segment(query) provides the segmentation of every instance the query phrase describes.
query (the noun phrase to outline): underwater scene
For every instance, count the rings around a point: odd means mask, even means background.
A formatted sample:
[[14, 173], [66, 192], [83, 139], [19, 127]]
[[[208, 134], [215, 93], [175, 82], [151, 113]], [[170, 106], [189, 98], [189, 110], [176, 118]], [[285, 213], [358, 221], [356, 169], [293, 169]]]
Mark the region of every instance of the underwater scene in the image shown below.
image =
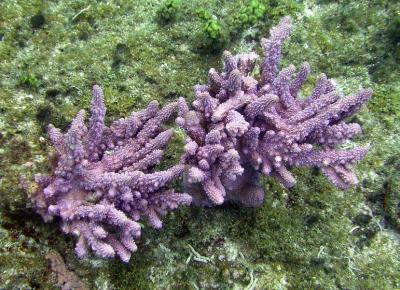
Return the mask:
[[391, 0], [330, 1], [326, 0], [88, 0], [0, 0], [0, 289], [195, 289], [227, 289], [248, 290], [271, 289], [400, 289], [400, 2]]

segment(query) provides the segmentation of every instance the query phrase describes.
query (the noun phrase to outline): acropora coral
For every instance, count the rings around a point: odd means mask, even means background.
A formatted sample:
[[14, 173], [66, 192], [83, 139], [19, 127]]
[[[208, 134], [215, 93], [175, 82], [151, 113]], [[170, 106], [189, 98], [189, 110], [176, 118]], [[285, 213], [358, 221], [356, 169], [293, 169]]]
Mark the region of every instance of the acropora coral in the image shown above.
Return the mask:
[[367, 148], [356, 147], [347, 151], [339, 146], [361, 131], [360, 125], [355, 123], [346, 123], [345, 119], [361, 108], [368, 100], [372, 93], [372, 89], [362, 89], [358, 92], [344, 97], [336, 90], [335, 83], [324, 74], [320, 75], [311, 94], [303, 99], [301, 90], [310, 73], [310, 65], [305, 61], [297, 72], [293, 64], [280, 70], [279, 63], [281, 56], [282, 45], [291, 32], [291, 17], [284, 17], [278, 25], [270, 30], [270, 37], [262, 40], [264, 55], [257, 72], [255, 63], [259, 57], [255, 52], [233, 55], [229, 51], [224, 51], [224, 69], [220, 74], [213, 68], [208, 72], [208, 85], [195, 85], [194, 90], [196, 97], [191, 111], [183, 98], [179, 99], [179, 117], [175, 120], [186, 132], [188, 136], [182, 161], [189, 167], [186, 179], [187, 189], [192, 192], [203, 191], [208, 199], [196, 199], [196, 203], [216, 205], [221, 204], [226, 200], [236, 200], [247, 206], [258, 206], [263, 202], [264, 192], [259, 183], [259, 173], [273, 177], [285, 187], [292, 187], [295, 183], [295, 178], [289, 170], [290, 167], [311, 166], [319, 167], [329, 180], [336, 186], [344, 189], [357, 183], [357, 179], [352, 170], [352, 165], [363, 158], [367, 152]]
[[[239, 201], [246, 206], [258, 206], [264, 201], [264, 192], [259, 182], [259, 174], [275, 177], [285, 188], [295, 185], [295, 178], [289, 171], [290, 167], [310, 166], [319, 167], [331, 182], [339, 188], [346, 188], [358, 182], [351, 166], [365, 156], [367, 148], [344, 149], [339, 146], [362, 131], [357, 123], [345, 123], [345, 119], [357, 111], [371, 97], [371, 89], [362, 89], [357, 93], [344, 97], [336, 89], [334, 81], [321, 74], [311, 94], [303, 99], [301, 90], [310, 73], [310, 65], [305, 61], [297, 72], [293, 64], [280, 70], [279, 65], [283, 43], [291, 31], [291, 17], [284, 17], [278, 25], [270, 30], [270, 38], [261, 40], [265, 55], [257, 71], [256, 64], [259, 57], [255, 52], [245, 53], [234, 56], [228, 51], [224, 51], [224, 69], [222, 73], [210, 68], [208, 84], [194, 86], [196, 98], [191, 111], [183, 97], [159, 110], [158, 102], [152, 101], [145, 110], [132, 113], [129, 117], [115, 121], [109, 127], [104, 123], [106, 109], [100, 87], [94, 85], [89, 128], [85, 126], [85, 110], [80, 110], [65, 134], [49, 124], [48, 134], [55, 150], [52, 172], [48, 175], [39, 174], [34, 177], [39, 189], [31, 196], [37, 209], [46, 222], [59, 216], [63, 232], [76, 234], [79, 238], [76, 247], [78, 257], [87, 257], [89, 247], [100, 257], [111, 258], [116, 254], [125, 262], [129, 261], [132, 252], [136, 251], [135, 239], [140, 236], [141, 229], [137, 221], [144, 215], [151, 226], [157, 229], [163, 227], [160, 218], [180, 205], [190, 205], [193, 196], [165, 188], [166, 184], [187, 169], [185, 176], [186, 189], [194, 196], [197, 203], [204, 205], [218, 205], [227, 200]], [[164, 171], [153, 172], [154, 166], [159, 163], [173, 131], [164, 129], [162, 124], [168, 120], [177, 109], [178, 115], [176, 122], [188, 135], [181, 163]], [[198, 191], [205, 193], [206, 199], [195, 196]]]
[[142, 216], [146, 217], [150, 225], [157, 229], [163, 227], [160, 218], [180, 205], [189, 205], [192, 197], [187, 194], [175, 193], [173, 189], [165, 189], [166, 184], [182, 172], [184, 165], [177, 165], [164, 171], [152, 172], [153, 167], [160, 162], [164, 149], [172, 135], [172, 130], [163, 130], [163, 123], [176, 111], [177, 103], [172, 103], [161, 109], [156, 101], [150, 102], [147, 108], [138, 112], [134, 112], [127, 118], [115, 121], [108, 127], [104, 122], [106, 110], [101, 89], [94, 85], [89, 128], [85, 126], [85, 110], [80, 110], [65, 134], [50, 124], [47, 132], [55, 150], [54, 163], [51, 175], [36, 174], [35, 179], [39, 189], [31, 196], [35, 206], [46, 222], [58, 216], [61, 220], [63, 232], [78, 235], [78, 241], [75, 249], [78, 256], [82, 258], [87, 257], [89, 247], [100, 257], [111, 258], [117, 254], [124, 262], [128, 262], [132, 252], [136, 251], [135, 239], [140, 236], [141, 228], [137, 222]]

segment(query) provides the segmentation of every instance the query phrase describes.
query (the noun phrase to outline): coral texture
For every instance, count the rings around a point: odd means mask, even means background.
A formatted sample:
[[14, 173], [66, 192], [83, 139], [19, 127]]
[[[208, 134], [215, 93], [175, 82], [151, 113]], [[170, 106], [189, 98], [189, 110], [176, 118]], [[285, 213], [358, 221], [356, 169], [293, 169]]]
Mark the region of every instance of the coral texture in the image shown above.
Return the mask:
[[108, 128], [104, 123], [106, 110], [101, 89], [94, 85], [89, 128], [85, 127], [85, 110], [79, 111], [65, 135], [58, 129], [49, 124], [48, 134], [55, 150], [54, 168], [50, 175], [36, 175], [35, 180], [38, 185], [38, 189], [32, 198], [38, 211], [46, 221], [60, 216], [62, 223], [62, 230], [66, 233], [73, 233], [79, 237], [76, 247], [76, 252], [79, 257], [87, 257], [89, 246], [99, 257], [110, 258], [117, 254], [125, 262], [129, 261], [131, 255], [137, 248], [134, 239], [140, 236], [140, 225], [136, 222], [144, 215], [152, 227], [159, 229], [162, 225], [160, 217], [181, 205], [191, 204], [191, 197], [186, 194], [175, 193], [172, 189], [165, 189], [165, 184], [182, 173], [183, 165], [178, 165], [164, 171], [151, 172], [152, 168], [160, 162], [164, 149], [172, 134], [172, 130], [164, 130], [162, 124], [176, 111], [177, 103], [172, 103], [159, 110], [158, 102], [152, 101], [145, 110], [133, 113], [127, 118], [115, 121]]
[[226, 50], [223, 55], [224, 61], [223, 73], [218, 73], [213, 67], [209, 72], [209, 81], [207, 85], [197, 85], [193, 88], [197, 99], [193, 102], [194, 110], [190, 110], [183, 97], [179, 101], [179, 115], [176, 121], [186, 132], [188, 136], [182, 163], [189, 165], [186, 181], [189, 190], [196, 191], [200, 188], [214, 205], [221, 204], [228, 199], [237, 200], [247, 206], [258, 206], [263, 202], [264, 193], [258, 182], [259, 173], [275, 177], [285, 188], [295, 185], [295, 178], [289, 171], [289, 167], [310, 166], [318, 166], [331, 182], [339, 188], [346, 188], [358, 182], [352, 170], [352, 164], [362, 159], [367, 152], [367, 148], [340, 149], [341, 144], [361, 132], [360, 125], [353, 123], [344, 123], [345, 118], [356, 112], [370, 97], [372, 93], [371, 89], [362, 89], [357, 93], [344, 97], [336, 90], [334, 81], [321, 74], [311, 94], [307, 98], [300, 97], [300, 91], [310, 72], [310, 65], [305, 61], [297, 72], [293, 64], [279, 70], [282, 45], [291, 30], [291, 17], [284, 17], [278, 25], [270, 30], [270, 38], [262, 40], [264, 56], [259, 67], [259, 75], [255, 68], [258, 55], [253, 52], [234, 56]]

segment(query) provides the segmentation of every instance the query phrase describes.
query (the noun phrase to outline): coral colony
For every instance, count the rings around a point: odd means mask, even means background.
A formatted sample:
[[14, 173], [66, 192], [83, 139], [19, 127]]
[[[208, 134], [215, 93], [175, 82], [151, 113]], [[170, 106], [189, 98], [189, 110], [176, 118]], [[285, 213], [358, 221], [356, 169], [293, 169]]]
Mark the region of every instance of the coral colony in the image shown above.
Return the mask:
[[[285, 188], [295, 185], [295, 178], [287, 168], [302, 166], [317, 166], [336, 187], [346, 188], [358, 182], [351, 165], [365, 156], [367, 148], [337, 149], [339, 145], [362, 131], [358, 124], [343, 122], [345, 118], [351, 115], [367, 102], [372, 93], [371, 89], [363, 89], [354, 94], [343, 97], [336, 91], [334, 82], [321, 73], [310, 96], [303, 98], [297, 97], [310, 72], [309, 64], [305, 62], [296, 73], [294, 65], [278, 70], [283, 42], [291, 31], [291, 18], [285, 16], [277, 26], [271, 29], [269, 38], [262, 40], [264, 55], [258, 74], [254, 67], [259, 56], [253, 52], [234, 56], [228, 52], [224, 52], [224, 70], [219, 74], [214, 68], [209, 71], [209, 85], [198, 85], [194, 87], [196, 98], [191, 111], [183, 98], [160, 109], [155, 101], [151, 102], [146, 109], [133, 113], [127, 118], [115, 121], [108, 127], [104, 124], [105, 112], [102, 90], [94, 85], [89, 128], [84, 125], [85, 111], [80, 111], [65, 134], [50, 125], [49, 135], [55, 150], [54, 169], [50, 175], [35, 175], [38, 190], [31, 196], [37, 209], [46, 222], [56, 216], [61, 219], [63, 232], [77, 234], [76, 254], [80, 257], [87, 257], [89, 247], [100, 257], [111, 258], [116, 254], [126, 263], [137, 248], [134, 240], [140, 236], [140, 227], [137, 221], [144, 215], [152, 227], [159, 229], [162, 225], [160, 218], [180, 205], [190, 205], [193, 197], [184, 193], [177, 193], [165, 187], [168, 182], [182, 173], [186, 167], [184, 181], [187, 189], [194, 197], [200, 193], [202, 197], [195, 200], [200, 205], [218, 205], [227, 200], [239, 201], [246, 206], [258, 206], [263, 202], [264, 192], [259, 183], [259, 174], [274, 176]], [[178, 113], [176, 121], [188, 135], [181, 163], [165, 171], [153, 172], [154, 166], [160, 162], [164, 149], [172, 134], [171, 130], [164, 130], [162, 125], [177, 109]]]
[[341, 150], [336, 147], [361, 131], [360, 125], [352, 123], [347, 124], [343, 120], [358, 110], [370, 97], [372, 93], [371, 89], [363, 89], [352, 95], [343, 97], [336, 91], [334, 82], [321, 73], [310, 96], [306, 98], [298, 98], [299, 92], [311, 71], [308, 62], [303, 63], [297, 73], [293, 64], [280, 70], [278, 67], [283, 43], [291, 31], [291, 17], [284, 17], [278, 25], [270, 30], [270, 38], [262, 40], [264, 54], [258, 77], [254, 69], [258, 55], [253, 52], [234, 56], [228, 51], [224, 52], [224, 69], [222, 73], [210, 68], [208, 85], [198, 85], [193, 88], [197, 99], [193, 102], [194, 110], [190, 110], [182, 97], [179, 101], [179, 116], [176, 121], [188, 134], [183, 162], [190, 165], [186, 180], [188, 190], [194, 192], [202, 189], [208, 200], [194, 200], [198, 203], [219, 205], [226, 200], [236, 200], [247, 206], [258, 206], [263, 202], [264, 192], [258, 181], [259, 173], [276, 178], [282, 185], [288, 188], [295, 184], [295, 177], [289, 172], [288, 167], [311, 166], [319, 167], [331, 182], [339, 188], [346, 188], [357, 183], [357, 179], [351, 168], [353, 163], [363, 158], [367, 151], [366, 147], [347, 150]]
[[160, 110], [156, 101], [151, 102], [146, 109], [131, 114], [128, 118], [114, 121], [109, 128], [104, 125], [105, 109], [101, 88], [94, 85], [89, 129], [84, 125], [85, 113], [82, 109], [72, 122], [70, 129], [64, 134], [50, 124], [48, 134], [56, 152], [56, 165], [51, 175], [36, 175], [35, 180], [39, 187], [33, 198], [38, 211], [47, 222], [57, 215], [62, 221], [62, 230], [66, 233], [74, 233], [79, 237], [76, 247], [76, 252], [79, 257], [87, 257], [89, 246], [99, 257], [110, 258], [117, 254], [123, 261], [128, 262], [131, 255], [137, 248], [134, 239], [140, 237], [140, 226], [136, 221], [145, 216], [152, 227], [159, 229], [162, 225], [159, 217], [181, 205], [190, 205], [191, 197], [186, 194], [180, 194], [164, 188], [167, 183], [181, 173], [185, 166], [179, 164], [167, 170], [153, 173], [150, 169], [160, 162], [164, 149], [172, 134], [172, 130], [163, 130], [162, 125], [176, 109], [177, 103], [170, 104]]

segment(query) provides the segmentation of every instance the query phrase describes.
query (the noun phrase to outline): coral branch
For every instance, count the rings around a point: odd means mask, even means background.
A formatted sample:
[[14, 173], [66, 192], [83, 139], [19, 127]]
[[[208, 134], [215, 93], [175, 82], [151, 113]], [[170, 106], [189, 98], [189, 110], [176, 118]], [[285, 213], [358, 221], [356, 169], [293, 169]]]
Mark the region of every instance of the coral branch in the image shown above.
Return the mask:
[[89, 128], [85, 126], [85, 112], [81, 110], [72, 122], [70, 129], [64, 134], [49, 124], [49, 135], [56, 152], [56, 165], [50, 175], [36, 175], [35, 180], [39, 188], [32, 197], [38, 211], [47, 222], [55, 217], [61, 217], [63, 231], [77, 236], [76, 254], [82, 258], [87, 257], [89, 247], [100, 257], [111, 258], [117, 255], [125, 262], [129, 261], [132, 252], [138, 250], [135, 241], [140, 235], [141, 229], [137, 221], [144, 215], [152, 227], [159, 229], [162, 225], [160, 217], [182, 205], [190, 205], [191, 197], [187, 194], [176, 193], [172, 190], [164, 190], [167, 183], [181, 174], [184, 165], [178, 165], [161, 172], [152, 172], [153, 167], [159, 163], [164, 149], [172, 135], [172, 130], [164, 130], [162, 124], [176, 111], [177, 103], [172, 103], [159, 110], [157, 102], [151, 102], [146, 109], [132, 114], [128, 118], [115, 121], [108, 128], [104, 123], [106, 109], [104, 105], [103, 94], [99, 86], [94, 85]]
[[[345, 97], [335, 90], [334, 82], [321, 73], [310, 96], [304, 99], [299, 97], [299, 93], [311, 71], [308, 62], [303, 63], [297, 73], [294, 64], [279, 70], [282, 46], [291, 31], [291, 17], [284, 17], [278, 25], [270, 30], [270, 38], [261, 40], [265, 55], [260, 65], [261, 76], [257, 79], [252, 74], [258, 56], [254, 53], [234, 55], [227, 51], [223, 53], [224, 65], [223, 72], [219, 73], [214, 69], [209, 69], [209, 85], [198, 85], [194, 87], [196, 99], [193, 103], [194, 110], [190, 110], [183, 99], [179, 100], [177, 124], [185, 130], [188, 136], [182, 161], [189, 166], [186, 183], [188, 190], [196, 190], [200, 187], [191, 185], [200, 184], [203, 192], [211, 204], [217, 205], [227, 200], [237, 200], [248, 206], [256, 206], [262, 203], [264, 194], [258, 182], [258, 173], [275, 177], [285, 188], [295, 185], [295, 178], [289, 171], [290, 167], [299, 166], [318, 166], [332, 183], [339, 188], [346, 188], [357, 183], [357, 178], [351, 170], [351, 165], [362, 159], [367, 152], [367, 148], [356, 148], [348, 151], [337, 149], [337, 146], [361, 132], [359, 124], [345, 124], [344, 119], [353, 114], [369, 99], [372, 93], [371, 89], [363, 89], [356, 93]], [[208, 202], [200, 199], [197, 203], [206, 204]]]

